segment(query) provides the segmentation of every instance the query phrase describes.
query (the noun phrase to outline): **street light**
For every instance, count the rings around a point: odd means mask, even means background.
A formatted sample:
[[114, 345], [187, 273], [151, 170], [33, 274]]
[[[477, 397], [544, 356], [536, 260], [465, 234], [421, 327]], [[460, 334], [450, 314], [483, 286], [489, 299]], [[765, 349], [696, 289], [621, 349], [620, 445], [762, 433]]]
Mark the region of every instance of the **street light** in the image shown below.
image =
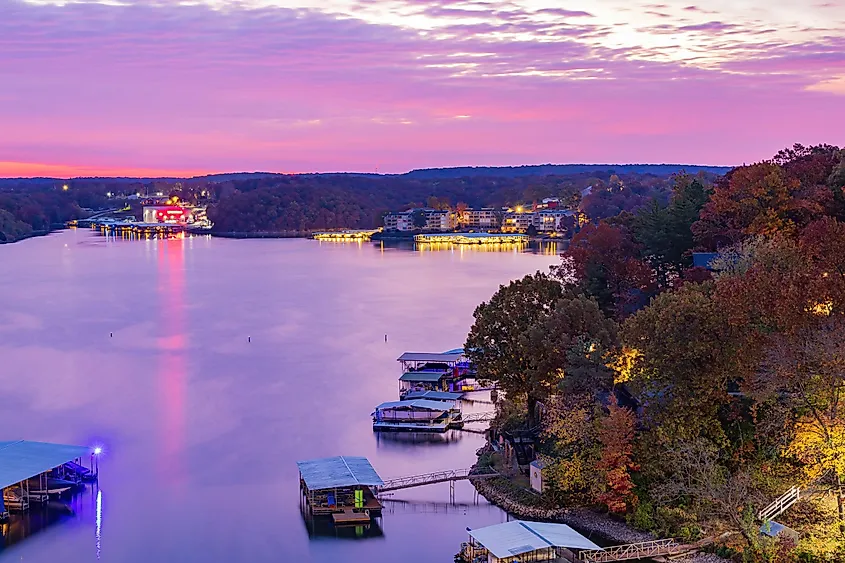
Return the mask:
[[63, 191], [67, 191], [69, 188], [70, 187], [66, 184], [65, 183], [62, 187]]

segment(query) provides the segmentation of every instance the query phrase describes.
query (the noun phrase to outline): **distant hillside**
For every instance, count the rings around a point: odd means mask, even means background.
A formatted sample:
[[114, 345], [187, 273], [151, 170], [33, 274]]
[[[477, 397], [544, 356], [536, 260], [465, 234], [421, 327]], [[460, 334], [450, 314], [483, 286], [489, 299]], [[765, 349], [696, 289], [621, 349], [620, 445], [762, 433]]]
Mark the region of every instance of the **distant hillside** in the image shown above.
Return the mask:
[[420, 169], [409, 172], [403, 176], [422, 179], [471, 177], [505, 177], [566, 175], [596, 172], [623, 174], [649, 174], [657, 176], [666, 176], [685, 171], [690, 174], [695, 174], [701, 171], [722, 176], [733, 167], [670, 164], [566, 164], [562, 165], [546, 164], [543, 165], [527, 165], [512, 167], [465, 167]]

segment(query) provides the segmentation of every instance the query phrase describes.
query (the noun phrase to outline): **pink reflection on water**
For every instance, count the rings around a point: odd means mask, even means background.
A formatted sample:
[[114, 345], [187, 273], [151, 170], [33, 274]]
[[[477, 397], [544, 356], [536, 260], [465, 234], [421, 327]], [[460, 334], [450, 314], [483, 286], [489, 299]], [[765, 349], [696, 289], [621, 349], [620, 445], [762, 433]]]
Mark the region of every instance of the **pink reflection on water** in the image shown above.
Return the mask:
[[184, 238], [159, 241], [158, 250], [158, 280], [159, 336], [157, 340], [158, 369], [157, 374], [161, 418], [159, 426], [161, 450], [159, 471], [167, 475], [172, 482], [180, 483], [185, 478], [185, 391], [187, 366], [185, 357], [187, 345], [185, 307]]

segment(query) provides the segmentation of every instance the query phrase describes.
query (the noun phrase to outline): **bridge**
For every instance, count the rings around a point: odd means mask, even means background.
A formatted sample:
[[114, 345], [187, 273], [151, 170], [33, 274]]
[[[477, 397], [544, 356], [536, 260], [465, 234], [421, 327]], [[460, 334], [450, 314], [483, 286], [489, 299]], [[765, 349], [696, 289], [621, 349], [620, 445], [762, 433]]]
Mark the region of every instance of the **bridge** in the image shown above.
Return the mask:
[[415, 475], [385, 480], [384, 485], [378, 488], [378, 494], [387, 492], [423, 486], [445, 482], [449, 482], [452, 487], [454, 487], [454, 482], [464, 480], [479, 478], [488, 478], [500, 476], [497, 472], [493, 470], [477, 471], [473, 469], [453, 469], [424, 474]]
[[602, 550], [588, 550], [579, 552], [579, 560], [596, 563], [643, 559], [657, 557], [670, 557], [697, 550], [696, 546], [680, 544], [673, 539], [663, 539], [609, 547]]
[[793, 486], [781, 496], [776, 499], [768, 506], [760, 510], [757, 514], [757, 519], [764, 521], [769, 521], [783, 513], [800, 499], [801, 495], [801, 489], [797, 486]]
[[463, 413], [460, 421], [464, 423], [481, 422], [489, 422], [494, 420], [496, 415], [494, 411], [488, 412], [479, 412], [464, 414]]

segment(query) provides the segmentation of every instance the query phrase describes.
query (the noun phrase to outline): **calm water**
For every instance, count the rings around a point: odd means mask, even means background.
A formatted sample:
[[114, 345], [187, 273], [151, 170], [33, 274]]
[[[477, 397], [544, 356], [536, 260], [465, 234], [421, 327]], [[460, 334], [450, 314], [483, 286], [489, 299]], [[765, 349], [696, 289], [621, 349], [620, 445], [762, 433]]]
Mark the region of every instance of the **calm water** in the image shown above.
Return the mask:
[[476, 496], [468, 483], [457, 484], [456, 505], [450, 507], [447, 483], [400, 492], [387, 505], [380, 527], [363, 530], [308, 529], [300, 513], [296, 460], [342, 454], [367, 456], [384, 478], [470, 465], [483, 437], [457, 432], [441, 436], [373, 435], [369, 414], [378, 402], [397, 399], [398, 355], [405, 351], [442, 351], [462, 345], [476, 304], [488, 298], [500, 284], [555, 263], [556, 256], [509, 252], [383, 250], [373, 245], [335, 245], [303, 240], [228, 240], [201, 238], [121, 242], [80, 229], [0, 247], [0, 386], [3, 404], [0, 439], [24, 439], [105, 446], [99, 486], [75, 498], [73, 515], [50, 509], [3, 528], [0, 561], [122, 562], [183, 561], [366, 561], [451, 562], [469, 528], [505, 521], [505, 514]]

